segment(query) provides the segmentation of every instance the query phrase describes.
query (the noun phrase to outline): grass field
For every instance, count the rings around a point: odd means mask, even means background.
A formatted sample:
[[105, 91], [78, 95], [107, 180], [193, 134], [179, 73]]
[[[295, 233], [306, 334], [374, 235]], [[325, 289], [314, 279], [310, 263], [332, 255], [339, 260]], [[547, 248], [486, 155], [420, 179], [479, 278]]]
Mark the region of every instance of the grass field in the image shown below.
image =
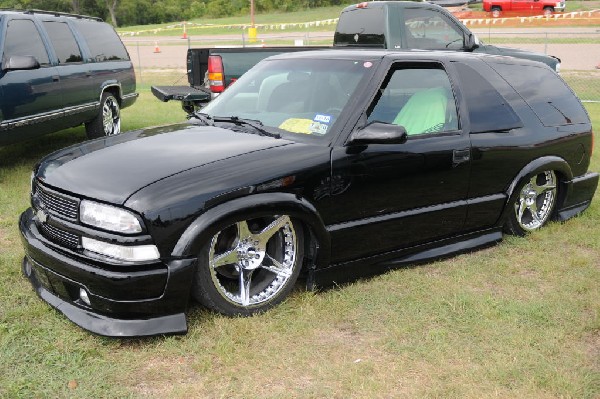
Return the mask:
[[[194, 306], [188, 311], [189, 333], [185, 336], [140, 339], [109, 339], [88, 334], [37, 298], [28, 282], [19, 272], [23, 254], [17, 227], [17, 216], [28, 207], [29, 177], [32, 166], [45, 154], [85, 139], [82, 127], [39, 138], [34, 141], [0, 148], [0, 380], [0, 398], [431, 398], [600, 398], [600, 238], [600, 193], [585, 214], [564, 224], [554, 223], [526, 238], [509, 237], [496, 247], [438, 262], [406, 268], [317, 294], [298, 290], [280, 306], [267, 313], [249, 318], [225, 318]], [[123, 111], [124, 130], [185, 120], [177, 105], [158, 103], [144, 86], [138, 103]], [[600, 126], [600, 104], [588, 104], [595, 126]], [[591, 169], [600, 171], [600, 152], [597, 145]], [[172, 78], [158, 73], [152, 80], [169, 84]]]

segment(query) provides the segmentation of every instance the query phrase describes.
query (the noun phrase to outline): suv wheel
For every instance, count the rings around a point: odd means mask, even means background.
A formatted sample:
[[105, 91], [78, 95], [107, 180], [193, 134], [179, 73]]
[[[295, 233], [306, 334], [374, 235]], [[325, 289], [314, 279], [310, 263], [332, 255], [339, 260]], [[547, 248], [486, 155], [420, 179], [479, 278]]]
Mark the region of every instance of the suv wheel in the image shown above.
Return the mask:
[[87, 135], [90, 139], [113, 135], [120, 133], [120, 126], [121, 122], [120, 113], [120, 108], [119, 103], [112, 93], [104, 92], [102, 96], [100, 109], [96, 117], [91, 121], [85, 124]]

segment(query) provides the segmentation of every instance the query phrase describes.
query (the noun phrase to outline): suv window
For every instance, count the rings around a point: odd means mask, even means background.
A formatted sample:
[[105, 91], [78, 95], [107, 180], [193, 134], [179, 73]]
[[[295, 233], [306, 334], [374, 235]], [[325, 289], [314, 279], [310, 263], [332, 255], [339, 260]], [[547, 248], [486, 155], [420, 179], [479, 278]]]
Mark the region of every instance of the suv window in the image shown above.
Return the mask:
[[128, 54], [117, 34], [111, 26], [105, 23], [101, 23], [96, 21], [83, 20], [79, 20], [74, 22], [78, 29], [85, 39], [87, 43], [93, 60], [97, 62], [123, 60], [129, 60]]
[[12, 56], [34, 56], [41, 65], [49, 65], [49, 59], [48, 54], [41, 37], [33, 21], [24, 19], [14, 19], [9, 21], [5, 39], [4, 54], [4, 58], [7, 59]]
[[588, 123], [589, 119], [585, 110], [571, 90], [557, 74], [550, 69], [543, 67], [494, 63], [493, 67], [520, 95], [535, 113], [545, 126], [558, 126], [581, 123]]
[[406, 37], [408, 48], [423, 49], [440, 49], [444, 50], [449, 49], [462, 49], [464, 45], [462, 32], [441, 14], [430, 9], [408, 8], [404, 10], [404, 17], [406, 30]]
[[60, 64], [82, 62], [82, 58], [80, 50], [74, 37], [68, 25], [64, 22], [44, 21], [43, 23], [52, 43]]
[[[334, 41], [338, 45], [354, 45], [380, 47], [386, 47], [384, 30], [385, 28], [385, 22], [384, 9], [379, 7], [372, 8], [367, 8], [357, 9], [345, 12], [341, 15], [337, 26]], [[363, 34], [362, 32], [368, 32]]]
[[372, 108], [368, 114], [368, 122], [380, 122], [403, 126], [406, 130], [408, 135], [445, 132], [458, 130], [458, 118], [455, 100], [449, 79], [445, 71], [439, 65], [432, 65], [428, 67], [419, 66], [395, 70], [386, 78]]
[[458, 72], [459, 78], [462, 82], [461, 88], [466, 101], [469, 114], [471, 133], [476, 133], [496, 131], [504, 131], [524, 126], [520, 119], [504, 97], [480, 74], [474, 69], [469, 66], [456, 62], [454, 65]]

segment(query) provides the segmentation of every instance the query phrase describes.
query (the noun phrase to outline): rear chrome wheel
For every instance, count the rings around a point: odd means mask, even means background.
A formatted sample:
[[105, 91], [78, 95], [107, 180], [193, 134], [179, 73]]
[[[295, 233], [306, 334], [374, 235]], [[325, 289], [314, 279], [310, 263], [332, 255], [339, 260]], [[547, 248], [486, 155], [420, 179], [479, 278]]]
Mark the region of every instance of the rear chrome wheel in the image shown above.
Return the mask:
[[557, 179], [554, 171], [549, 170], [538, 173], [532, 176], [521, 185], [517, 196], [513, 204], [513, 214], [506, 224], [509, 232], [517, 235], [521, 235], [539, 229], [551, 218], [555, 205], [557, 197]]
[[199, 302], [212, 309], [227, 315], [246, 315], [266, 310], [282, 301], [292, 289], [301, 268], [303, 254], [302, 229], [288, 215], [279, 215], [271, 217], [242, 220], [226, 227], [214, 235], [200, 257], [196, 277], [194, 295]]
[[120, 106], [118, 100], [112, 93], [104, 92], [101, 99], [100, 109], [96, 117], [91, 121], [85, 124], [87, 136], [91, 139], [119, 134], [121, 130], [121, 123]]

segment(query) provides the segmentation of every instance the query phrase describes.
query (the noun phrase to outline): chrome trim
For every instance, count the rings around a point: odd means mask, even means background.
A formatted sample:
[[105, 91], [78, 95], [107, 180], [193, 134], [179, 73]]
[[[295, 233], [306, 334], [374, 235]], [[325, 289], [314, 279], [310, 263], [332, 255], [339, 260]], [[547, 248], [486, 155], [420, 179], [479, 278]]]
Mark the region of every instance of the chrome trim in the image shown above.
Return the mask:
[[87, 104], [63, 108], [62, 110], [39, 114], [34, 116], [17, 118], [3, 121], [0, 124], [0, 131], [26, 126], [33, 125], [64, 117], [70, 115], [86, 112], [92, 110], [96, 110], [99, 105], [99, 101]]
[[139, 93], [134, 92], [134, 93], [129, 94], [125, 95], [122, 96], [122, 100], [126, 100], [131, 98], [135, 98], [139, 97]]

